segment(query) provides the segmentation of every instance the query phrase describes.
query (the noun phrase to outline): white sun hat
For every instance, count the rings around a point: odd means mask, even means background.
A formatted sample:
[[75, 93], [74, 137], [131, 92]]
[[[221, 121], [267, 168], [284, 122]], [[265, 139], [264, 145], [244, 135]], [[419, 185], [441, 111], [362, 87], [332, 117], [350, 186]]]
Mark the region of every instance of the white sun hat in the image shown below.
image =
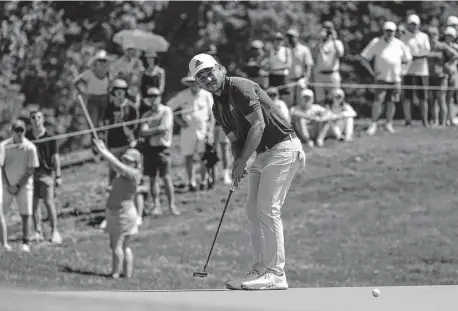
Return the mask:
[[189, 69], [191, 76], [195, 77], [197, 73], [203, 69], [209, 68], [213, 68], [218, 65], [218, 62], [210, 55], [202, 53], [197, 55], [192, 58], [189, 64]]

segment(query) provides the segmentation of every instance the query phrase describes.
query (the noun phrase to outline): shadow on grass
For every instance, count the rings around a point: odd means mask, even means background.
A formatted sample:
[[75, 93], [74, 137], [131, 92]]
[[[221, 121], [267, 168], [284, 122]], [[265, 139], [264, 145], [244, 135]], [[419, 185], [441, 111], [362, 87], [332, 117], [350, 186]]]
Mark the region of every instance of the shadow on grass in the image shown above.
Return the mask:
[[99, 227], [101, 223], [102, 223], [105, 218], [105, 214], [103, 212], [103, 214], [95, 216], [96, 217], [90, 217], [89, 219], [85, 219], [81, 220], [83, 221], [87, 220], [87, 225], [93, 227]]
[[64, 272], [64, 273], [81, 275], [86, 276], [96, 276], [100, 277], [109, 278], [110, 276], [110, 274], [106, 273], [102, 273], [80, 269], [75, 269], [68, 266], [61, 266], [60, 271], [60, 272]]

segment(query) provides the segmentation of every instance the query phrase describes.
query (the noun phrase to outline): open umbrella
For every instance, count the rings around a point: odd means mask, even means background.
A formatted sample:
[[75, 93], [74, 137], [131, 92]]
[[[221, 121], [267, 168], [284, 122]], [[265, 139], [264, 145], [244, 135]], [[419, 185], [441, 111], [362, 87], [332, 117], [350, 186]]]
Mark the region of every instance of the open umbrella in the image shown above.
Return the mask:
[[165, 38], [159, 35], [139, 29], [127, 29], [119, 32], [115, 34], [112, 41], [118, 44], [123, 45], [128, 42], [132, 43], [137, 49], [145, 51], [166, 52], [170, 45]]

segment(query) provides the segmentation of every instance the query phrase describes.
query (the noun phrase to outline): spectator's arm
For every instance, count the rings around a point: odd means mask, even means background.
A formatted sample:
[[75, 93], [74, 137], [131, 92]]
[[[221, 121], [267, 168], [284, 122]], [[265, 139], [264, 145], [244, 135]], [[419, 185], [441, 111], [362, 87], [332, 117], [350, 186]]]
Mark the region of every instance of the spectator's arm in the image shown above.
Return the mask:
[[87, 80], [88, 70], [85, 70], [80, 74], [73, 80], [73, 84], [76, 89], [79, 93], [86, 93], [80, 88], [81, 83], [87, 84]]
[[402, 42], [401, 46], [402, 50], [402, 55], [401, 59], [403, 67], [402, 71], [402, 75], [405, 75], [408, 71], [412, 62], [412, 55], [409, 48], [404, 44]]
[[426, 34], [424, 37], [424, 41], [422, 43], [420, 52], [418, 54], [412, 55], [413, 60], [414, 59], [418, 59], [427, 58], [431, 50], [431, 48], [429, 38]]
[[171, 110], [170, 109], [166, 109], [160, 123], [157, 127], [151, 128], [145, 123], [142, 127], [141, 132], [141, 136], [150, 136], [162, 134], [172, 129], [173, 129], [173, 115]]
[[338, 116], [340, 119], [349, 118], [355, 118], [357, 115], [356, 111], [354, 110], [352, 106], [346, 103], [345, 103], [343, 107], [343, 111], [342, 112], [338, 114]]
[[57, 140], [54, 140], [51, 145], [50, 143], [51, 148], [50, 152], [52, 155], [52, 161], [53, 167], [56, 177], [61, 177], [61, 165], [60, 156], [58, 151]]
[[314, 62], [312, 54], [309, 48], [307, 47], [306, 53], [304, 53], [304, 60], [303, 60], [305, 65], [304, 76], [307, 80], [307, 81], [310, 79], [312, 71], [313, 65], [314, 67]]
[[333, 36], [333, 40], [336, 51], [336, 54], [338, 58], [342, 58], [344, 55], [345, 49], [344, 51], [344, 46], [341, 40], [336, 40]]
[[165, 89], [166, 74], [164, 69], [162, 68], [160, 69], [161, 71], [159, 85], [159, 87], [158, 87], [161, 93], [162, 95]]

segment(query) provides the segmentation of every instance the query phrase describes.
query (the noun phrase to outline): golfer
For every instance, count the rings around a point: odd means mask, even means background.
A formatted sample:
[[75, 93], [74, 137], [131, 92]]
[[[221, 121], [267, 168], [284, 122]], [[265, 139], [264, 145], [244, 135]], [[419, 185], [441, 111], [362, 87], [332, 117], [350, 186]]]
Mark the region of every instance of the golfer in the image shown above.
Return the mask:
[[112, 183], [112, 187], [106, 205], [106, 215], [107, 225], [105, 230], [109, 235], [110, 248], [112, 252], [112, 268], [111, 277], [115, 279], [119, 278], [122, 270], [125, 278], [131, 277], [133, 269], [133, 254], [129, 244], [132, 236], [138, 233], [138, 216], [134, 200], [136, 194], [139, 181], [142, 175], [140, 170], [142, 158], [138, 150], [131, 148], [126, 151], [119, 159], [112, 153], [107, 148], [101, 140], [94, 139], [94, 144], [100, 153], [112, 166], [116, 170], [117, 174]]
[[248, 158], [256, 151], [256, 157], [249, 171], [248, 197], [245, 205], [255, 257], [255, 262], [249, 273], [242, 277], [231, 281], [226, 285], [230, 289], [249, 289], [253, 290], [276, 289], [287, 289], [288, 286], [284, 270], [285, 262], [284, 242], [281, 209], [293, 178], [300, 167], [305, 165], [305, 155], [300, 141], [287, 121], [267, 94], [259, 85], [248, 79], [237, 77], [228, 77], [222, 72], [221, 67], [214, 58], [207, 54], [198, 54], [189, 62], [189, 70], [201, 87], [213, 94], [214, 103], [212, 111], [216, 121], [220, 124], [231, 142], [231, 148], [234, 158], [232, 176], [235, 187], [245, 175]]

